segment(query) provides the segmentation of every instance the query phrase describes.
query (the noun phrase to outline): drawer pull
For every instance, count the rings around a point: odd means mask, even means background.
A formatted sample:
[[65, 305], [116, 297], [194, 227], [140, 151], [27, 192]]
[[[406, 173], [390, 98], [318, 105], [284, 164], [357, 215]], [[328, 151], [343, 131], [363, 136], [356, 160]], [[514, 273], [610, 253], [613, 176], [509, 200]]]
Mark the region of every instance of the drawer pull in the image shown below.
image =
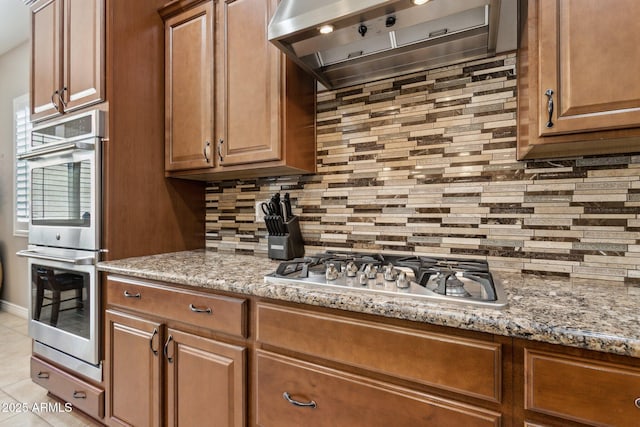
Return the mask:
[[283, 398], [288, 402], [294, 405], [294, 406], [303, 407], [308, 407], [314, 409], [318, 406], [317, 405], [316, 402], [312, 400], [309, 402], [302, 402], [292, 399], [288, 392], [284, 392], [283, 394]]
[[210, 314], [212, 313], [212, 309], [208, 307], [204, 309], [203, 308], [199, 308], [195, 306], [192, 304], [190, 304], [189, 307], [192, 312], [199, 313], [205, 313]]
[[551, 89], [546, 89], [545, 94], [548, 98], [547, 108], [548, 116], [548, 120], [546, 124], [546, 128], [550, 128], [554, 125], [552, 121], [554, 108], [553, 98], [552, 96], [555, 92]]
[[168, 350], [170, 342], [173, 340], [172, 335], [169, 335], [169, 336], [164, 346], [164, 348], [163, 352], [165, 357], [169, 363], [173, 363], [173, 357], [170, 357], [168, 354]]
[[[50, 375], [48, 372], [44, 372], [40, 371], [35, 375], [40, 379], [49, 379]], [[638, 403], [636, 400], [636, 404]]]
[[133, 294], [126, 290], [124, 292], [124, 296], [127, 298], [135, 298], [140, 299], [142, 294], [138, 293]]
[[637, 408], [640, 409], [640, 397], [639, 397], [635, 399], [634, 403]]
[[155, 350], [153, 347], [153, 341], [154, 337], [158, 334], [158, 329], [156, 328], [154, 328], [152, 335], [149, 342], [150, 348], [155, 357], [156, 356], [158, 355], [158, 350]]
[[73, 394], [73, 398], [78, 399], [86, 399], [87, 397], [86, 392], [82, 391], [74, 391]]

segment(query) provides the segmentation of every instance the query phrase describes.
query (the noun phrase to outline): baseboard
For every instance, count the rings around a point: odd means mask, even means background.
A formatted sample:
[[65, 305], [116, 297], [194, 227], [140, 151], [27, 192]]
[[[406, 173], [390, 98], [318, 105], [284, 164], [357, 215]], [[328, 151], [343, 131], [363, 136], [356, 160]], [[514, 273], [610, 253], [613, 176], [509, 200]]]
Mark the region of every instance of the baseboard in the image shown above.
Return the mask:
[[28, 308], [24, 307], [14, 304], [4, 300], [0, 300], [0, 311], [4, 311], [11, 314], [15, 315], [24, 319], [28, 319]]

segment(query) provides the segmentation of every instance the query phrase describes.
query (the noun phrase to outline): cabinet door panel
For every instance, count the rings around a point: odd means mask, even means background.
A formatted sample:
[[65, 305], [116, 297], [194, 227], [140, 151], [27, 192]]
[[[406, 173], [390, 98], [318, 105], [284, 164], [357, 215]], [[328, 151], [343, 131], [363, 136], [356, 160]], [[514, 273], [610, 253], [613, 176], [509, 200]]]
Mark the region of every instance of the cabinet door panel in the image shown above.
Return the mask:
[[[539, 4], [540, 112], [539, 129], [540, 135], [551, 135], [621, 128], [636, 127], [640, 125], [640, 82], [634, 70], [640, 69], [640, 55], [635, 54], [640, 36], [640, 27], [637, 23], [637, 18], [640, 14], [640, 3], [635, 0], [618, 0], [613, 8], [611, 3], [598, 0], [541, 0]], [[548, 127], [548, 97], [543, 94], [549, 89], [553, 90], [554, 111], [551, 120], [554, 126]]]
[[104, 24], [103, 0], [65, 0], [64, 12], [65, 18], [64, 41], [64, 73], [63, 98], [66, 103], [65, 110], [70, 111], [102, 100], [104, 89]]
[[167, 333], [171, 338], [171, 348], [167, 351], [171, 361], [167, 361], [167, 403], [168, 425], [197, 426], [210, 425], [230, 427], [240, 427], [244, 426], [245, 398], [244, 394], [245, 372], [245, 348], [226, 344], [175, 330], [170, 328]]
[[276, 0], [227, 0], [222, 3], [223, 19], [225, 24], [224, 41], [224, 127], [224, 142], [222, 146], [223, 160], [221, 164], [225, 166], [237, 164], [276, 160], [281, 159], [280, 126], [280, 97], [281, 93], [280, 68], [282, 61], [281, 53], [267, 41], [267, 24], [276, 4]]
[[161, 376], [161, 343], [160, 324], [135, 317], [107, 310], [105, 318], [106, 330], [107, 387], [107, 421], [111, 423], [140, 426], [159, 426], [161, 422], [161, 395], [162, 391]]
[[[257, 357], [257, 424], [262, 427], [304, 426], [308, 427], [363, 426], [437, 426], [441, 427], [474, 426], [501, 426], [501, 416], [497, 413], [439, 398], [316, 365], [258, 350]], [[296, 402], [310, 404], [315, 403], [315, 407], [299, 406], [286, 400], [284, 393]]]
[[57, 0], [51, 0], [38, 3], [32, 8], [31, 27], [32, 50], [31, 55], [31, 120], [41, 119], [59, 114], [56, 107], [58, 102], [53, 93], [60, 88], [61, 74], [61, 67], [60, 54], [62, 31], [62, 2]]
[[165, 86], [166, 170], [176, 170], [209, 167], [213, 165], [212, 149], [213, 113], [213, 3], [209, 2], [205, 4], [169, 19], [165, 23]]

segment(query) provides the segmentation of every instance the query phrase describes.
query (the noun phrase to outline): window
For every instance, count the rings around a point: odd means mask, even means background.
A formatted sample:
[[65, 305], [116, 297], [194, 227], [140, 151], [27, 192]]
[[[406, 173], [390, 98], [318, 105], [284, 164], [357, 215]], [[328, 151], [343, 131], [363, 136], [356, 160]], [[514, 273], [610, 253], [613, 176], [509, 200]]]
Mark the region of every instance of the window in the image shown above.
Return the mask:
[[29, 109], [29, 99], [27, 94], [14, 99], [13, 103], [14, 121], [14, 147], [15, 151], [14, 162], [14, 235], [19, 235], [26, 236], [28, 231], [29, 219], [28, 176], [27, 162], [23, 160], [18, 160], [18, 156], [27, 151], [31, 128]]

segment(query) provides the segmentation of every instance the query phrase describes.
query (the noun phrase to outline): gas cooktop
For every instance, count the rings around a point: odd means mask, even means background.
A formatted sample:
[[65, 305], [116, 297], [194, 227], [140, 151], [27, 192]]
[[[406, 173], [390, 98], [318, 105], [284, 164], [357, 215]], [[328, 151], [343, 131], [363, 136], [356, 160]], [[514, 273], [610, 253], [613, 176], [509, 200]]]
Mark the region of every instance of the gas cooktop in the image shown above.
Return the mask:
[[265, 276], [265, 282], [317, 286], [326, 286], [405, 297], [449, 302], [501, 309], [507, 306], [506, 296], [500, 283], [494, 280], [486, 261], [475, 259], [462, 259], [438, 257], [408, 256], [338, 252], [329, 251], [314, 256], [310, 256], [280, 263], [275, 272]]

